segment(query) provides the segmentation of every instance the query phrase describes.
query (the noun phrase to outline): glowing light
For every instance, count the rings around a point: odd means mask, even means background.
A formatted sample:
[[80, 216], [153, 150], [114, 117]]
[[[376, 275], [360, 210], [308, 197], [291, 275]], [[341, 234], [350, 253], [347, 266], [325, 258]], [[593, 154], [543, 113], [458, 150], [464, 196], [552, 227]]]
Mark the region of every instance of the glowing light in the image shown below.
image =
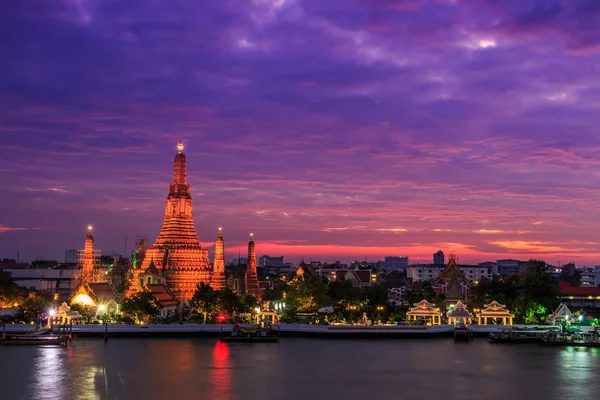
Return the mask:
[[260, 313], [261, 310], [260, 307], [256, 307], [255, 309], [256, 313]]
[[56, 313], [56, 311], [52, 309], [53, 310], [49, 310], [48, 314], [51, 316], [54, 316]]
[[79, 294], [73, 298], [72, 302], [88, 306], [94, 306], [95, 304], [94, 302], [89, 295], [82, 293]]
[[106, 306], [102, 304], [98, 306], [98, 311], [104, 311], [106, 307], [104, 307]]
[[253, 237], [253, 233], [250, 233], [250, 237], [252, 238]]
[[93, 228], [93, 226], [92, 225], [88, 225], [87, 229], [88, 227], [88, 232], [91, 233]]
[[180, 154], [181, 153], [182, 153], [184, 149], [184, 146], [182, 141], [181, 140], [178, 144], [177, 148]]

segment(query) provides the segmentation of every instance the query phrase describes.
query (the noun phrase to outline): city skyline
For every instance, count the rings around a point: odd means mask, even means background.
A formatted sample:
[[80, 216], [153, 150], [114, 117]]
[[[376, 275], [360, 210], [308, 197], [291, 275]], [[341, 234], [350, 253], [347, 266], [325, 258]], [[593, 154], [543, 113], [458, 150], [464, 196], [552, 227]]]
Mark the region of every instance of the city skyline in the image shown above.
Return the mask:
[[0, 67], [0, 136], [0, 178], [5, 189], [0, 212], [0, 258], [62, 259], [65, 249], [82, 248], [88, 224], [93, 225], [96, 244], [107, 253], [123, 249], [126, 234], [129, 252], [141, 233], [152, 242], [159, 233], [177, 142], [185, 141], [196, 228], [203, 246], [212, 250], [218, 227], [222, 227], [227, 259], [244, 252], [250, 231], [255, 234], [257, 254], [282, 255], [288, 260], [378, 260], [389, 255], [407, 255], [413, 261], [429, 260], [437, 250], [456, 254], [462, 262], [539, 258], [551, 263], [575, 261], [579, 266], [600, 264], [599, 219], [600, 192], [599, 175], [600, 136], [593, 130], [598, 123], [597, 98], [600, 30], [592, 24], [598, 6], [557, 2], [543, 6], [521, 2], [493, 5], [476, 2], [414, 1], [339, 1], [327, 9], [311, 1], [271, 0], [198, 4], [176, 0], [168, 5], [134, 1], [118, 4], [52, 0], [38, 10], [16, 1], [0, 17], [5, 35], [0, 35], [7, 62]]

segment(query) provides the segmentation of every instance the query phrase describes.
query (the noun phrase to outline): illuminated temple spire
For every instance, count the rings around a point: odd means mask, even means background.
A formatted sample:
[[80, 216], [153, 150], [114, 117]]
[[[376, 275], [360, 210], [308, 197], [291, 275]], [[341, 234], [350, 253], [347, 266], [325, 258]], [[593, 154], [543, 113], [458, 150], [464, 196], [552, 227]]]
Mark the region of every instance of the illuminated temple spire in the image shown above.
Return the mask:
[[184, 147], [182, 141], [177, 145], [178, 151], [174, 161], [174, 165], [173, 180], [170, 186], [169, 193], [167, 198], [163, 225], [160, 233], [156, 241], [155, 247], [161, 248], [184, 247], [199, 247], [200, 243], [194, 225], [192, 207], [192, 200], [190, 191], [190, 187], [187, 183], [187, 162], [185, 154], [183, 152]]
[[149, 261], [153, 260], [156, 268], [164, 273], [167, 286], [178, 300], [191, 300], [198, 284], [202, 282], [209, 284], [211, 280], [211, 268], [207, 250], [201, 247], [194, 224], [190, 186], [187, 182], [187, 163], [183, 143], [179, 142], [174, 160], [173, 179], [169, 187], [169, 192], [167, 197], [163, 224], [160, 232], [153, 247], [149, 248], [141, 268], [133, 272], [132, 284], [127, 294], [131, 294], [142, 289], [139, 284], [139, 275], [151, 266]]
[[94, 240], [92, 235], [92, 231], [93, 227], [90, 225], [88, 228], [88, 232], [85, 240], [85, 244], [83, 252], [82, 263], [82, 270], [81, 275], [82, 283], [92, 283], [94, 280], [95, 256], [94, 245]]
[[246, 285], [246, 289], [247, 293], [253, 295], [257, 297], [261, 297], [261, 291], [259, 287], [257, 273], [256, 255], [255, 248], [255, 244], [253, 239], [253, 235], [251, 232], [250, 239], [248, 245], [248, 254], [247, 265], [246, 278], [247, 282]]
[[225, 272], [224, 247], [224, 240], [222, 236], [222, 228], [219, 228], [218, 235], [216, 239], [215, 248], [214, 262], [213, 267], [213, 272], [211, 280], [211, 285], [214, 290], [221, 290], [226, 287]]

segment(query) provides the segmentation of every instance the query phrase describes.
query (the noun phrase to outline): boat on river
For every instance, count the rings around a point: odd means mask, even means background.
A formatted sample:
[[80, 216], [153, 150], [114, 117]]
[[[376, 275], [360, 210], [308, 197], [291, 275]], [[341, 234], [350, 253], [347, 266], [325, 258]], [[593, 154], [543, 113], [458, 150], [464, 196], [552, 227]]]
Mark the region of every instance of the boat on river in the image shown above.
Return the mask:
[[597, 326], [593, 332], [570, 331], [562, 332], [551, 332], [544, 336], [541, 341], [542, 345], [557, 346], [591, 347], [600, 348], [600, 331]]
[[68, 344], [71, 340], [71, 335], [45, 335], [47, 334], [41, 335], [23, 334], [25, 335], [3, 335], [0, 339], [0, 345], [52, 345], [56, 346], [57, 345], [64, 346]]
[[275, 343], [279, 342], [279, 332], [274, 331], [271, 326], [258, 326], [242, 327], [236, 324], [229, 335], [221, 335], [220, 341], [223, 343]]
[[557, 332], [557, 328], [553, 327], [543, 328], [538, 327], [534, 328], [524, 328], [514, 327], [512, 328], [490, 333], [488, 338], [490, 342], [501, 343], [540, 343], [545, 336], [550, 332]]

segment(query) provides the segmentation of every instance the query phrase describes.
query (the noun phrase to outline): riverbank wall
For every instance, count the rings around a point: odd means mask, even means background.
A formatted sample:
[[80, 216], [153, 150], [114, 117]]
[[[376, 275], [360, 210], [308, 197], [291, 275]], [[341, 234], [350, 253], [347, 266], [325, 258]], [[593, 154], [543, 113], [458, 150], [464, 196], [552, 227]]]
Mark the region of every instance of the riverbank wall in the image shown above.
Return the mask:
[[[453, 325], [429, 326], [416, 326], [406, 325], [388, 326], [374, 325], [370, 326], [336, 325], [282, 324], [277, 324], [272, 327], [282, 338], [293, 337], [339, 339], [358, 339], [411, 338], [421, 339], [446, 337], [452, 339], [454, 330]], [[81, 325], [66, 326], [66, 333], [72, 333], [74, 337], [87, 338], [165, 338], [216, 337], [229, 334], [233, 328], [233, 324], [109, 324], [108, 326], [99, 324], [85, 324]], [[487, 337], [489, 333], [496, 332], [507, 327], [498, 326], [472, 325], [471, 328], [475, 337]], [[6, 324], [5, 333], [27, 333], [35, 330], [33, 325]], [[53, 333], [65, 332], [64, 327], [56, 325], [52, 327]], [[534, 328], [533, 326], [515, 325], [515, 327]], [[582, 327], [583, 332], [590, 327]], [[241, 325], [249, 327], [253, 325]]]

